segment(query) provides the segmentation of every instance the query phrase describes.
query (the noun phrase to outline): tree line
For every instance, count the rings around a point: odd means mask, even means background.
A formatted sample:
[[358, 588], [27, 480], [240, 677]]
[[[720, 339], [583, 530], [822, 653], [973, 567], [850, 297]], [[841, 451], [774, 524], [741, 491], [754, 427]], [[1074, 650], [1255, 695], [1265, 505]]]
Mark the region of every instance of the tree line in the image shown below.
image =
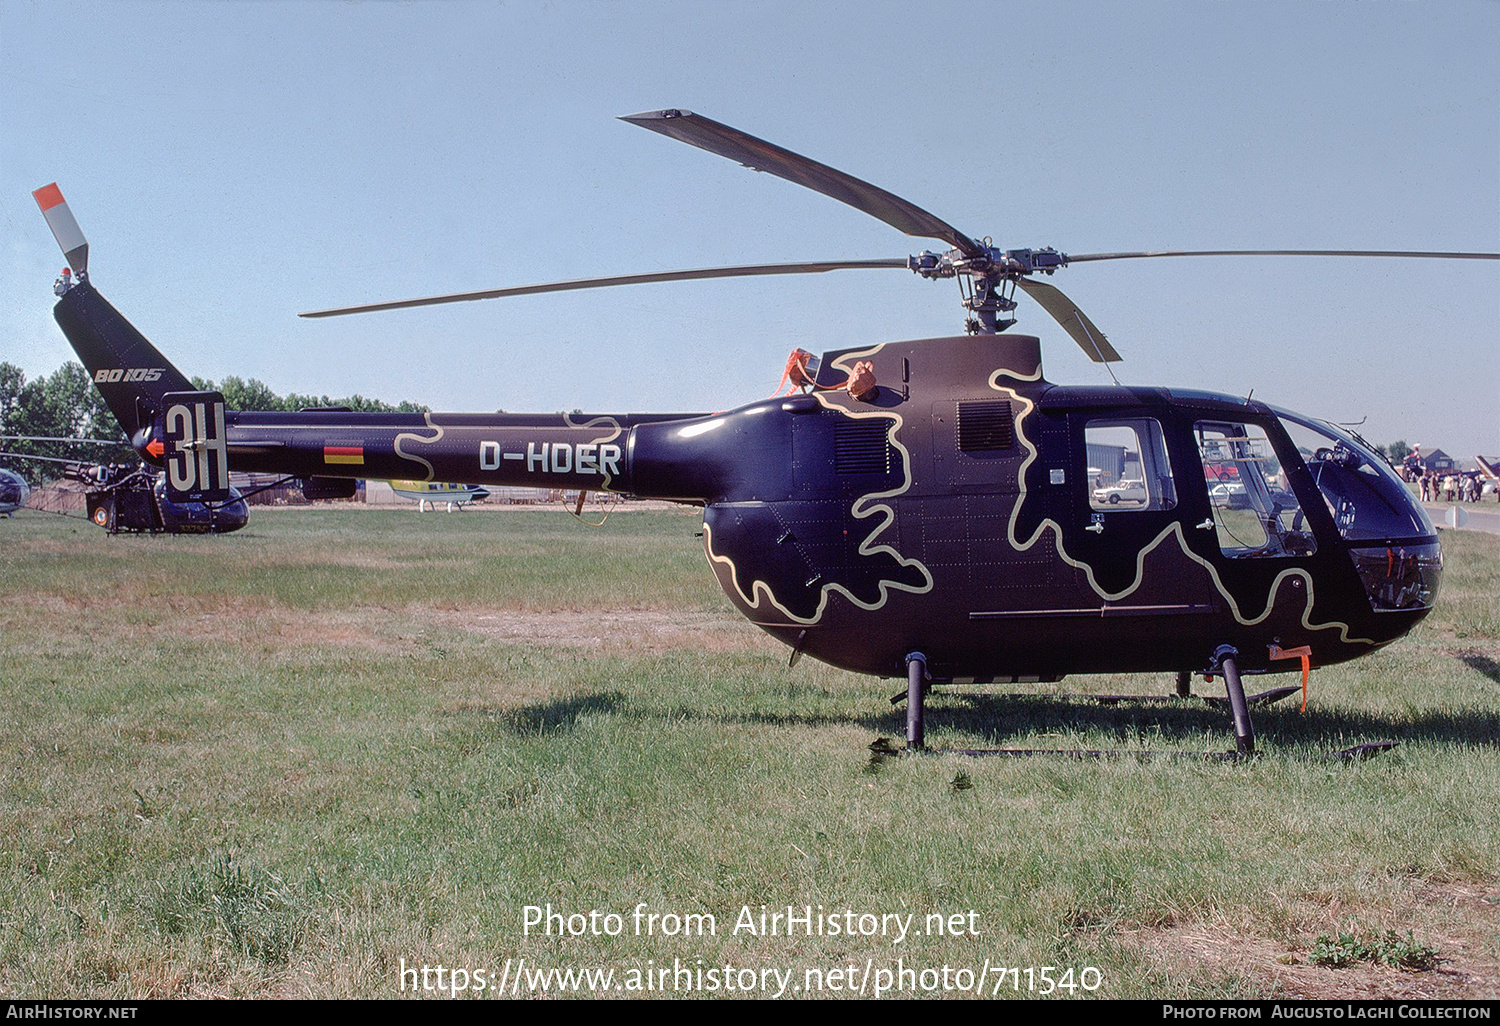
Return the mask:
[[[70, 360], [51, 374], [30, 380], [19, 366], [0, 361], [0, 435], [113, 441], [113, 445], [11, 440], [0, 440], [0, 452], [90, 462], [135, 462], [137, 458], [115, 418], [82, 365]], [[357, 395], [342, 398], [297, 394], [279, 395], [261, 381], [230, 376], [218, 383], [198, 377], [190, 379], [195, 389], [222, 392], [228, 409], [254, 411], [294, 411], [314, 407], [345, 407], [358, 412], [429, 412], [428, 407], [406, 401], [394, 404]], [[0, 456], [0, 463], [34, 482], [56, 476], [56, 464]]]

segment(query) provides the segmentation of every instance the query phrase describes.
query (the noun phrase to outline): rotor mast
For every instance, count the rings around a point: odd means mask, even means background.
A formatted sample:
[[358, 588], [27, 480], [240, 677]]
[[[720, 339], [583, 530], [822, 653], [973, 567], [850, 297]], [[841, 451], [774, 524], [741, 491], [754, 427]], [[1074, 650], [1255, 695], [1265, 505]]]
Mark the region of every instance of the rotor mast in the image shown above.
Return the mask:
[[999, 316], [1015, 311], [1017, 304], [1013, 297], [1017, 282], [1022, 276], [1037, 273], [1051, 274], [1056, 268], [1067, 265], [1067, 256], [1052, 249], [1000, 251], [992, 246], [989, 238], [982, 240], [979, 253], [971, 254], [955, 249], [939, 254], [929, 250], [908, 258], [908, 269], [926, 279], [955, 278], [959, 281], [962, 306], [971, 312], [965, 327], [968, 334], [993, 334], [1007, 329], [1016, 323], [1016, 318]]

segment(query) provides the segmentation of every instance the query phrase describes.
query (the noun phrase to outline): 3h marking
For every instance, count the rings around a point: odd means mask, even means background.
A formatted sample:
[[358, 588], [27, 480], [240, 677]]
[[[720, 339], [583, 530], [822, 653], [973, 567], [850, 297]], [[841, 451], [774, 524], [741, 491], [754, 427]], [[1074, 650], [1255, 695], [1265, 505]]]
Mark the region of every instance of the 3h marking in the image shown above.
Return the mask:
[[228, 487], [228, 475], [224, 404], [220, 402], [195, 401], [175, 403], [167, 408], [165, 419], [165, 433], [168, 444], [167, 470], [169, 487], [175, 492], [192, 494], [226, 492]]

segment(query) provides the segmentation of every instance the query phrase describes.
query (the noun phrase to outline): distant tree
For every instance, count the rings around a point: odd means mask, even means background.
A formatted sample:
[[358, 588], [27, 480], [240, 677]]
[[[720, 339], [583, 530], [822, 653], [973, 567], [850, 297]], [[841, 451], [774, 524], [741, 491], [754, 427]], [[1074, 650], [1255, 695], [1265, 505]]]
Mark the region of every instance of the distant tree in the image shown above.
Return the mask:
[[123, 437], [123, 430], [80, 363], [68, 361], [45, 380], [48, 400], [59, 427], [66, 428], [57, 435], [85, 438], [110, 438]]
[[[7, 362], [0, 364], [0, 434], [9, 435], [34, 434], [29, 429], [29, 411], [36, 401], [36, 386], [29, 386], [21, 368]], [[2, 461], [6, 467], [20, 473], [33, 482], [38, 480], [37, 464], [31, 461], [6, 458]], [[0, 451], [38, 455], [36, 444], [6, 439], [0, 442]]]
[[346, 398], [291, 393], [283, 397], [274, 392], [269, 386], [257, 379], [244, 380], [230, 375], [217, 385], [211, 380], [194, 377], [191, 381], [196, 389], [210, 391], [218, 391], [224, 396], [226, 407], [233, 410], [294, 412], [302, 409], [324, 407], [345, 407], [357, 412], [397, 412], [420, 413], [431, 412], [428, 407], [408, 401], [392, 404], [376, 399], [369, 399], [357, 394]]
[[[10, 364], [0, 364], [0, 434], [66, 438], [124, 439], [122, 430], [83, 368], [75, 362], [67, 362], [48, 377], [28, 382], [20, 368]], [[0, 443], [8, 452], [90, 462], [134, 458], [127, 446], [112, 448], [61, 442], [16, 441]], [[11, 465], [34, 481], [47, 475], [39, 462], [13, 461]]]
[[1411, 446], [1403, 439], [1394, 442], [1389, 445], [1386, 450], [1392, 463], [1399, 466], [1406, 456], [1412, 452]]
[[[75, 363], [67, 363], [49, 377], [30, 382], [19, 391], [15, 408], [16, 431], [10, 433], [57, 437], [80, 437], [84, 427], [88, 425], [91, 404], [87, 402], [85, 389], [92, 390], [92, 384], [81, 367]], [[119, 433], [116, 426], [110, 434]]]
[[294, 410], [315, 407], [346, 407], [356, 412], [391, 412], [420, 413], [431, 412], [428, 407], [407, 401], [395, 405], [376, 399], [369, 399], [357, 394], [343, 398], [331, 398], [327, 395], [319, 396], [293, 394], [288, 395], [285, 400], [285, 409]]
[[12, 434], [21, 433], [12, 429], [11, 425], [13, 413], [20, 395], [26, 384], [26, 377], [21, 368], [7, 362], [0, 362], [0, 434]]
[[253, 411], [273, 411], [285, 409], [284, 401], [266, 385], [257, 379], [242, 380], [236, 376], [225, 377], [218, 390], [224, 395], [226, 407], [230, 409]]

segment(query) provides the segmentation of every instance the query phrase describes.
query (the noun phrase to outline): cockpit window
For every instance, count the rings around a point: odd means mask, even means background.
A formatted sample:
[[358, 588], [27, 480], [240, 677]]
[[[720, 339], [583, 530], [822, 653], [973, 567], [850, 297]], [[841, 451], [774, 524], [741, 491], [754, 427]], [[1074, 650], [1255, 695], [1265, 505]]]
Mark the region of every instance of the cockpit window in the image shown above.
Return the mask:
[[1343, 538], [1352, 543], [1421, 538], [1436, 535], [1429, 519], [1388, 463], [1360, 440], [1328, 424], [1309, 420], [1278, 410], [1278, 416], [1308, 467]]
[[1264, 428], [1252, 423], [1223, 421], [1200, 421], [1194, 426], [1214, 526], [1222, 554], [1234, 558], [1307, 556], [1316, 552], [1316, 544], [1296, 496], [1286, 482], [1286, 477]]

